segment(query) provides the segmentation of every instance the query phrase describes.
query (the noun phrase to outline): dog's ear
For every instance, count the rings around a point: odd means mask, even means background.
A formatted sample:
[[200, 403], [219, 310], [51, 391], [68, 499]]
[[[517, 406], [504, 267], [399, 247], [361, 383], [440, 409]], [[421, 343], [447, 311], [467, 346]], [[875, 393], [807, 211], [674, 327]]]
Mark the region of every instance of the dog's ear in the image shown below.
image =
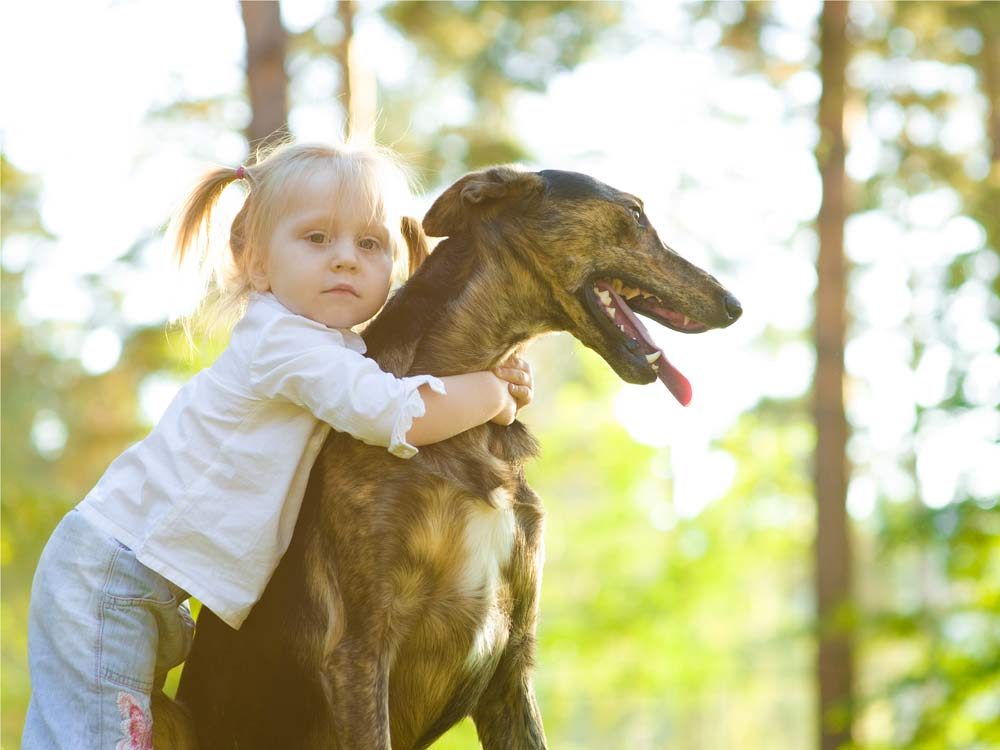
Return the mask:
[[427, 238], [419, 222], [412, 217], [404, 216], [401, 220], [401, 233], [408, 247], [408, 259], [409, 263], [408, 274], [411, 277], [429, 255], [428, 243]]
[[470, 222], [494, 215], [511, 203], [543, 189], [544, 181], [538, 174], [506, 166], [500, 166], [466, 175], [451, 186], [433, 203], [423, 220], [423, 227], [428, 236], [445, 237], [460, 233], [469, 226]]

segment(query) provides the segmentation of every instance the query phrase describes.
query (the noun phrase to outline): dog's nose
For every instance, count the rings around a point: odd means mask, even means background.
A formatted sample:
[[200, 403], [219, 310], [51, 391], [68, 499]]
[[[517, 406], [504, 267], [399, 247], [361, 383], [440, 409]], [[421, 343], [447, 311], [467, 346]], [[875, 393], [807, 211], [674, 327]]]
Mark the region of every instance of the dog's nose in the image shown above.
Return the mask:
[[726, 311], [730, 318], [731, 322], [735, 322], [741, 316], [743, 311], [740, 302], [731, 294], [727, 292], [724, 298], [724, 303]]

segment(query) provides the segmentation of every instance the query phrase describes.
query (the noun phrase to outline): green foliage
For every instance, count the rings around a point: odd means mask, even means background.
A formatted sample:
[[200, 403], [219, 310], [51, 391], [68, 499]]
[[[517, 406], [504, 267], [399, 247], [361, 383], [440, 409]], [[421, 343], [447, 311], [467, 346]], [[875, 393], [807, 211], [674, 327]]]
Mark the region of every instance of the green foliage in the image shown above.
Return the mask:
[[[434, 2], [419, 0], [385, 4], [381, 14], [418, 52], [420, 64], [417, 74], [405, 86], [382, 91], [384, 140], [393, 144], [421, 171], [447, 183], [471, 168], [531, 158], [513, 133], [510, 115], [514, 95], [519, 91], [543, 91], [554, 75], [571, 70], [593, 53], [599, 43], [607, 43], [612, 36], [623, 34], [617, 27], [622, 17], [622, 5], [610, 2], [563, 2], [551, 0], [536, 2]], [[430, 114], [440, 107], [439, 92], [458, 94], [466, 98], [470, 106], [467, 115], [450, 123]], [[431, 129], [411, 128], [414, 121], [422, 117], [435, 123]]]
[[941, 747], [992, 748], [1000, 741], [1000, 586], [1000, 522], [994, 501], [968, 499], [938, 510], [915, 504], [882, 508], [880, 541], [875, 551], [875, 563], [888, 574], [878, 591], [881, 605], [871, 608], [862, 631], [873, 665], [893, 664], [893, 670], [883, 670], [866, 695], [866, 707], [873, 711], [885, 710], [888, 700], [899, 715], [893, 743], [884, 746], [927, 749]]
[[[890, 589], [872, 603], [864, 636], [871, 639], [872, 664], [882, 661], [874, 646], [910, 656], [896, 662], [894, 676], [866, 694], [867, 706], [890, 700], [896, 716], [893, 746], [924, 749], [940, 747], [986, 748], [1000, 745], [1000, 552], [995, 499], [965, 493], [955, 504], [934, 510], [915, 502], [881, 509], [877, 564], [914, 577], [909, 596]], [[865, 183], [864, 197], [875, 202], [868, 206], [892, 213], [904, 224], [903, 203], [880, 199], [898, 190], [913, 196], [941, 189], [953, 194], [962, 213], [983, 227], [984, 243], [974, 251], [955, 255], [938, 287], [943, 309], [931, 331], [914, 335], [914, 364], [928, 345], [940, 341], [953, 353], [949, 391], [935, 407], [918, 407], [916, 433], [930, 433], [946, 414], [958, 416], [976, 405], [966, 399], [970, 359], [955, 336], [958, 332], [943, 322], [947, 309], [962, 289], [980, 286], [993, 290], [992, 310], [999, 311], [1000, 263], [983, 264], [978, 256], [1000, 254], [1000, 147], [985, 121], [986, 136], [978, 153], [948, 148], [939, 136], [926, 140], [918, 131], [905, 126], [897, 137], [883, 136], [882, 148], [895, 155]], [[888, 35], [869, 27], [865, 46], [889, 63], [928, 64], [955, 73], [974, 72], [983, 94], [1000, 103], [995, 63], [1000, 33], [1000, 8], [994, 3], [896, 3], [871, 25], [888, 26]], [[914, 76], [890, 86], [877, 76], [859, 93], [870, 111], [895, 107], [909, 118], [929, 117], [937, 134], [954, 115], [964, 93], [933, 86]], [[989, 164], [984, 177], [976, 163]]]
[[[862, 121], [878, 140], [878, 155], [871, 176], [852, 186], [853, 209], [884, 214], [902, 228], [922, 223], [908, 199], [938, 192], [954, 201], [957, 214], [971, 219], [982, 229], [983, 243], [971, 251], [954, 253], [941, 278], [926, 279], [911, 271], [910, 289], [930, 285], [938, 310], [931, 324], [916, 308], [906, 322], [915, 368], [930, 345], [943, 344], [950, 353], [947, 394], [935, 405], [915, 405], [917, 441], [943, 422], [983, 405], [970, 402], [966, 382], [973, 370], [973, 357], [962, 347], [961, 332], [946, 322], [950, 306], [965, 293], [986, 289], [993, 293], [988, 305], [994, 329], [1000, 316], [1000, 264], [983, 258], [1000, 252], [1000, 131], [997, 127], [1000, 99], [1000, 4], [985, 2], [902, 2], [877, 4], [851, 3], [848, 125]], [[857, 719], [859, 748], [997, 747], [1000, 710], [997, 669], [1000, 658], [1000, 592], [995, 499], [965, 492], [943, 509], [931, 509], [919, 502], [919, 486], [902, 504], [880, 497], [874, 521], [854, 527], [859, 549], [856, 578], [862, 621], [857, 635], [863, 661]], [[726, 49], [747, 73], [765, 72], [776, 84], [785, 79], [790, 69], [764, 50], [783, 26], [772, 3], [705, 3], [694, 12], [700, 17], [719, 20]], [[981, 124], [985, 133], [975, 147], [957, 147], [943, 136], [973, 100], [985, 103]], [[916, 462], [912, 443], [899, 449], [898, 468], [912, 477]], [[869, 427], [862, 415], [851, 426], [860, 434]], [[855, 458], [859, 471], [873, 471], [864, 456]], [[854, 334], [862, 332], [867, 321], [858, 313]], [[974, 80], [974, 90], [956, 83], [960, 80]], [[854, 269], [855, 281], [865, 273], [864, 267]]]

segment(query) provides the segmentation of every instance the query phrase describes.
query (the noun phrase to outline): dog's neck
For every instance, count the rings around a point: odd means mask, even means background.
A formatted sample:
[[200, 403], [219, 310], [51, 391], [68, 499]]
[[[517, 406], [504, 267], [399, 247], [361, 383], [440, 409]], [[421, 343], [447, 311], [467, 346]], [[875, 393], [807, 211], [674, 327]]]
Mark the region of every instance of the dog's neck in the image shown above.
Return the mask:
[[547, 306], [543, 301], [544, 290], [539, 282], [503, 244], [499, 238], [457, 236], [441, 242], [418, 271], [390, 301], [364, 334], [369, 352], [383, 368], [397, 375], [430, 373], [441, 376], [490, 369], [508, 355], [518, 351], [531, 339], [558, 326], [540, 316]]

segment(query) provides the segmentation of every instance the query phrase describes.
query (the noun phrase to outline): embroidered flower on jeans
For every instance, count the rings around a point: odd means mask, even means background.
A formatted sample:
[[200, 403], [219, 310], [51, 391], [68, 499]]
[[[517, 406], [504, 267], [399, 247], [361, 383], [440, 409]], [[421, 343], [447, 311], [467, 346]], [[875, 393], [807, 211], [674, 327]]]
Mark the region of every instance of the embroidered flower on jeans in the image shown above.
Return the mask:
[[117, 705], [123, 718], [121, 725], [124, 738], [118, 742], [115, 750], [152, 750], [152, 722], [150, 716], [142, 707], [134, 696], [121, 690], [117, 697]]

